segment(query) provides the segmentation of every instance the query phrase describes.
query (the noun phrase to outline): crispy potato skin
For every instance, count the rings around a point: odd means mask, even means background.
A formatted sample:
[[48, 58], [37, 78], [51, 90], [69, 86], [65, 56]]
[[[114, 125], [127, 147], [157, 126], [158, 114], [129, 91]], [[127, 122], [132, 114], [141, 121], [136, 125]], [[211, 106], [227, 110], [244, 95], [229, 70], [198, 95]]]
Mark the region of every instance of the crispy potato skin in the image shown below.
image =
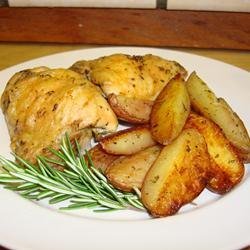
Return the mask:
[[205, 141], [202, 135], [196, 129], [186, 129], [169, 145], [165, 146], [145, 177], [142, 188], [142, 202], [151, 214], [156, 217], [161, 217], [175, 214], [182, 206], [190, 202], [202, 192], [206, 185], [208, 177], [207, 175], [210, 162]]
[[139, 126], [119, 131], [115, 133], [105, 137], [100, 140], [100, 143], [104, 151], [110, 154], [121, 155], [130, 155], [135, 153], [148, 147], [155, 145], [156, 143], [153, 139], [151, 135], [151, 133], [147, 125], [142, 125], [144, 126]]
[[119, 119], [133, 124], [145, 124], [149, 122], [151, 110], [152, 109], [153, 101], [138, 99], [134, 98], [130, 98], [123, 95], [110, 94], [108, 97], [108, 102], [115, 113]]
[[187, 118], [190, 112], [190, 102], [188, 94], [183, 79], [179, 78], [175, 78], [170, 81], [165, 87], [156, 99], [152, 108], [150, 120], [152, 136], [158, 142], [164, 145], [171, 143], [181, 132], [185, 124]]
[[115, 187], [123, 191], [127, 191], [129, 192], [133, 191], [133, 187], [141, 189], [142, 184], [146, 174], [148, 170], [159, 155], [161, 148], [162, 147], [158, 145], [153, 146], [138, 152], [135, 154], [127, 156], [122, 156], [110, 164], [105, 173], [105, 174], [111, 184]]
[[244, 164], [246, 164], [250, 163], [250, 153], [246, 153], [239, 151], [235, 148], [235, 151], [238, 156]]
[[97, 145], [90, 149], [88, 152], [91, 158], [93, 164], [95, 168], [99, 169], [100, 170], [104, 173], [109, 165], [118, 158], [119, 158], [119, 156], [106, 153], [102, 148], [100, 144], [97, 144]]
[[210, 157], [210, 167], [209, 171], [210, 179], [208, 182], [207, 188], [216, 193], [223, 194], [231, 190], [236, 184], [240, 182], [244, 174], [244, 166], [242, 162], [235, 151], [233, 147], [228, 140], [224, 135], [222, 131], [215, 123], [208, 119], [193, 113], [189, 117], [185, 126], [185, 128], [195, 128], [204, 136], [207, 146]]
[[190, 96], [191, 104], [194, 110], [199, 113], [215, 122], [223, 131], [228, 140], [240, 151], [244, 153], [250, 153], [250, 139], [247, 131], [242, 121], [223, 98], [217, 98], [216, 96], [203, 80], [199, 78], [194, 71], [189, 77], [187, 81], [187, 85], [188, 92]]

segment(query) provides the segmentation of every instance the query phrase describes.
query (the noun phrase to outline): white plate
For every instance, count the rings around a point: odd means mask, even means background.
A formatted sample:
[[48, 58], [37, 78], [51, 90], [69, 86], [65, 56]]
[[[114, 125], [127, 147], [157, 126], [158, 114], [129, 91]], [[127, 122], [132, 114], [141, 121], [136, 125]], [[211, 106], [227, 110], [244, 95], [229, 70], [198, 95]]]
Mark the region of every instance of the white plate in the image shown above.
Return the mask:
[[[250, 244], [250, 171], [246, 171], [244, 179], [235, 189], [228, 194], [220, 197], [206, 191], [197, 199], [198, 207], [186, 206], [176, 216], [158, 219], [152, 219], [143, 212], [124, 211], [113, 213], [97, 215], [90, 211], [86, 210], [75, 213], [63, 213], [44, 203], [38, 204], [25, 200], [13, 192], [0, 188], [0, 244], [13, 249], [107, 249], [111, 250], [122, 249], [208, 249], [238, 249]], [[90, 59], [114, 53], [122, 53], [142, 55], [150, 53], [178, 61], [187, 68], [190, 72], [194, 70], [201, 76], [218, 95], [226, 98], [233, 108], [245, 122], [246, 127], [250, 127], [249, 105], [250, 97], [250, 76], [248, 72], [221, 62], [198, 56], [170, 50], [132, 47], [108, 47], [66, 52], [45, 57], [26, 62], [7, 69], [0, 72], [0, 93], [2, 92], [5, 84], [15, 72], [27, 68], [44, 65], [51, 67], [68, 67], [76, 61], [83, 59]], [[0, 113], [0, 154], [10, 158], [9, 137], [2, 113]]]

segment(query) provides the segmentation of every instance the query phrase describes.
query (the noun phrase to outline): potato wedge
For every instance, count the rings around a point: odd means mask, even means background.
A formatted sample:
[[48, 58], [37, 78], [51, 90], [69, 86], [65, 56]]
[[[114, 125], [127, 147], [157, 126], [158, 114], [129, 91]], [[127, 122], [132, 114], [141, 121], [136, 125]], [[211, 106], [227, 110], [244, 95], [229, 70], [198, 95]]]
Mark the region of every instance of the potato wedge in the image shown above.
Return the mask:
[[194, 71], [189, 77], [187, 81], [187, 86], [188, 92], [190, 96], [191, 104], [195, 111], [210, 119], [216, 123], [220, 127], [227, 138], [236, 148], [245, 153], [250, 153], [250, 139], [247, 131], [242, 121], [238, 116], [231, 108], [224, 99], [215, 97], [216, 96], [203, 80], [199, 78]]
[[246, 153], [238, 151], [236, 148], [235, 151], [241, 161], [245, 164], [246, 164], [250, 163], [250, 153]]
[[133, 187], [141, 189], [142, 184], [146, 174], [149, 169], [158, 156], [162, 146], [156, 145], [138, 152], [135, 154], [127, 156], [122, 156], [110, 164], [105, 173], [105, 174], [111, 184], [115, 187], [123, 191], [127, 191], [129, 192], [133, 191]]
[[88, 152], [91, 158], [93, 164], [95, 168], [99, 169], [100, 170], [104, 173], [109, 165], [118, 158], [119, 158], [119, 156], [106, 153], [102, 148], [100, 144], [97, 144], [97, 145], [90, 149]]
[[202, 135], [196, 129], [186, 129], [169, 145], [165, 146], [162, 150], [159, 156], [147, 173], [142, 186], [142, 202], [151, 214], [156, 217], [161, 217], [175, 214], [182, 206], [190, 202], [199, 195], [206, 186], [208, 169], [210, 164], [209, 157], [205, 141]]
[[110, 94], [108, 97], [108, 101], [112, 109], [115, 113], [117, 115], [118, 119], [135, 124], [144, 124], [149, 122], [150, 114], [152, 108], [153, 102], [154, 101], [131, 98], [121, 95]]
[[208, 182], [207, 188], [216, 193], [223, 194], [231, 190], [236, 184], [240, 182], [244, 174], [244, 166], [242, 162], [236, 153], [233, 146], [231, 145], [229, 141], [224, 135], [221, 129], [215, 123], [208, 119], [193, 113], [191, 113], [184, 128], [195, 128], [204, 136], [207, 146], [210, 157], [210, 162], [211, 162], [209, 171], [210, 179]]
[[150, 122], [151, 126], [151, 130], [153, 138], [158, 142], [164, 145], [171, 143], [181, 132], [188, 116], [190, 112], [190, 102], [187, 90], [186, 89], [184, 80], [180, 78], [175, 78], [170, 81], [164, 88], [156, 99], [152, 108]]
[[143, 126], [138, 126], [123, 130], [105, 137], [100, 140], [100, 143], [104, 151], [110, 154], [121, 155], [130, 155], [135, 153], [148, 147], [155, 145], [156, 143], [153, 139], [150, 131], [147, 125]]

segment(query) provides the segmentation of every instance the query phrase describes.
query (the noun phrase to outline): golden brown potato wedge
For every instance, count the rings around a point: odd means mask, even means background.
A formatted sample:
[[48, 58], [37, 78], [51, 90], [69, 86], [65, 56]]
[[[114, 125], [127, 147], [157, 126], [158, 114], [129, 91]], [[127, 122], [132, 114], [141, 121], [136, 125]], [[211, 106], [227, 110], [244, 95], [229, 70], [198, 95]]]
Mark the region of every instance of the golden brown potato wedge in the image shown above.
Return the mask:
[[184, 205], [190, 202], [199, 195], [206, 186], [207, 180], [207, 175], [210, 162], [205, 141], [202, 135], [196, 129], [186, 129], [169, 145], [165, 146], [156, 160], [146, 175], [142, 187], [142, 202], [151, 214], [156, 217], [168, 216], [174, 214]]
[[185, 84], [184, 80], [180, 78], [175, 78], [170, 81], [164, 88], [156, 99], [152, 108], [150, 121], [151, 125], [151, 130], [153, 138], [158, 142], [164, 145], [171, 143], [181, 132], [188, 116], [190, 112], [190, 102], [187, 90]]
[[235, 151], [241, 161], [245, 164], [246, 164], [250, 163], [250, 153], [245, 153], [241, 152], [236, 149], [235, 150]]
[[119, 156], [106, 153], [102, 148], [100, 144], [97, 144], [97, 145], [90, 149], [88, 152], [90, 156], [94, 167], [100, 170], [104, 173], [109, 165], [118, 158], [119, 158]]
[[153, 139], [151, 135], [151, 133], [148, 127], [149, 126], [136, 126], [138, 127], [134, 127], [120, 131], [104, 138], [100, 140], [100, 143], [104, 151], [105, 151], [110, 154], [121, 155], [130, 155], [135, 153], [148, 147], [155, 145], [156, 143]]
[[154, 101], [132, 98], [121, 95], [110, 94], [108, 97], [108, 101], [112, 109], [120, 120], [126, 121], [131, 123], [134, 124], [144, 124], [149, 122], [150, 114], [152, 108], [153, 102]]
[[236, 184], [240, 182], [244, 174], [244, 166], [239, 158], [236, 153], [233, 146], [231, 145], [229, 141], [224, 135], [222, 131], [215, 123], [208, 119], [193, 113], [191, 113], [184, 128], [195, 128], [204, 136], [207, 146], [210, 157], [210, 162], [211, 162], [209, 171], [210, 179], [207, 187], [212, 191], [221, 194], [225, 193], [231, 190]]
[[162, 147], [158, 145], [153, 146], [138, 152], [135, 154], [127, 156], [122, 156], [110, 164], [105, 173], [105, 174], [111, 184], [115, 187], [123, 191], [132, 192], [134, 187], [141, 189], [142, 184], [146, 174], [148, 170], [159, 155], [161, 148]]
[[215, 97], [216, 96], [203, 80], [199, 78], [194, 71], [189, 77], [187, 81], [187, 86], [188, 92], [190, 96], [191, 104], [195, 111], [210, 119], [216, 123], [223, 131], [228, 140], [237, 148], [241, 151], [245, 153], [250, 152], [250, 139], [247, 131], [242, 121], [238, 116], [231, 108], [224, 99]]

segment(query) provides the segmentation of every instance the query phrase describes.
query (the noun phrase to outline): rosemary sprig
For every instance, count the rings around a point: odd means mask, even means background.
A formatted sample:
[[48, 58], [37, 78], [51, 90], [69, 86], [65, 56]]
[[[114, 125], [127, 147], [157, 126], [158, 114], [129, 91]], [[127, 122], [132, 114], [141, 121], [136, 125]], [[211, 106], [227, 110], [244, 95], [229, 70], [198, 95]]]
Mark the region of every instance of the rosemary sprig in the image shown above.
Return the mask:
[[[143, 210], [144, 208], [140, 200], [140, 193], [136, 189], [136, 194], [123, 192], [116, 189], [110, 184], [102, 173], [94, 167], [90, 157], [86, 151], [89, 164], [88, 166], [84, 156], [81, 153], [80, 147], [76, 140], [76, 145], [77, 153], [74, 153], [73, 147], [67, 134], [63, 139], [59, 150], [50, 149], [55, 157], [48, 158], [42, 156], [38, 156], [36, 165], [32, 164], [16, 155], [16, 159], [22, 164], [6, 159], [0, 155], [0, 162], [5, 172], [0, 173], [0, 184], [3, 184], [5, 188], [18, 192], [22, 196], [28, 199], [38, 201], [49, 197], [49, 204], [53, 204], [68, 200], [70, 204], [65, 207], [59, 208], [65, 210], [84, 208], [90, 208], [97, 212], [103, 212], [130, 208], [134, 208]], [[57, 164], [64, 167], [64, 171], [60, 171], [54, 168], [51, 164]]]

